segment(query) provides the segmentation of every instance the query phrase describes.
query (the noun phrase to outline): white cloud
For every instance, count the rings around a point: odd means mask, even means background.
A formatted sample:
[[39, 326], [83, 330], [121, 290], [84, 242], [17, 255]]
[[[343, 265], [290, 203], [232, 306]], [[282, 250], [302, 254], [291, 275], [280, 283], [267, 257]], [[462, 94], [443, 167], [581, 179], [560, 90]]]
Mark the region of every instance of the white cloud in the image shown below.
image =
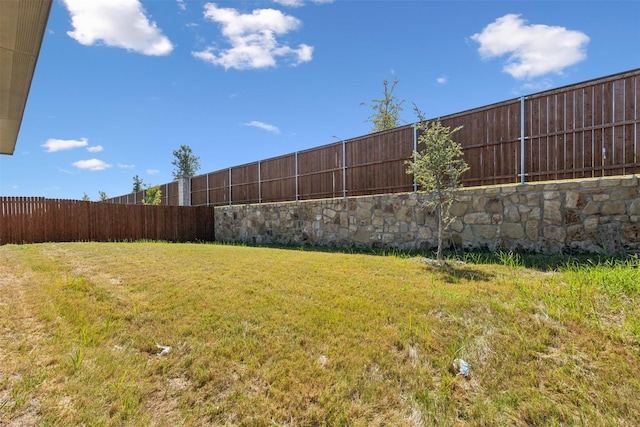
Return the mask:
[[104, 150], [104, 148], [100, 145], [96, 145], [98, 146], [93, 146], [87, 147], [87, 151], [92, 152], [100, 152]]
[[123, 169], [131, 169], [135, 167], [135, 165], [133, 164], [124, 164], [118, 163], [117, 166], [118, 168]]
[[[283, 6], [296, 7], [304, 6], [306, 1], [302, 0], [273, 0], [274, 2]], [[311, 0], [312, 3], [319, 4], [324, 4], [333, 3], [334, 0]]]
[[213, 22], [220, 24], [222, 33], [232, 47], [220, 50], [213, 46], [209, 47], [202, 51], [192, 53], [195, 57], [227, 69], [233, 68], [237, 70], [266, 68], [276, 66], [277, 58], [286, 58], [295, 66], [312, 60], [313, 47], [302, 43], [296, 48], [279, 43], [276, 37], [297, 29], [301, 26], [301, 21], [294, 17], [273, 9], [258, 9], [249, 14], [242, 14], [232, 8], [220, 8], [209, 2], [205, 7], [204, 17]]
[[448, 77], [444, 76], [443, 76], [436, 78], [436, 82], [441, 85], [448, 83]]
[[252, 122], [245, 123], [244, 126], [254, 127], [265, 130], [269, 132], [276, 133], [276, 134], [280, 133], [280, 130], [276, 126], [268, 124], [258, 121], [250, 121]]
[[154, 23], [149, 20], [139, 0], [63, 0], [71, 16], [71, 23], [74, 29], [66, 33], [81, 44], [89, 46], [100, 42], [107, 46], [123, 48], [147, 55], [168, 55], [174, 48], [170, 41]]
[[303, 0], [274, 0], [274, 2], [283, 6], [295, 7], [299, 7], [304, 5], [304, 4]]
[[155, 175], [160, 173], [160, 171], [156, 169], [147, 169], [146, 172], [148, 175]]
[[101, 160], [93, 158], [95, 159], [82, 160], [72, 163], [72, 165], [79, 169], [84, 169], [92, 171], [99, 171], [104, 170], [111, 167], [112, 165], [106, 163]]
[[522, 92], [536, 92], [543, 91], [549, 89], [553, 87], [553, 82], [549, 79], [544, 79], [540, 81], [529, 82], [522, 85], [519, 89], [520, 90], [513, 92], [517, 95], [521, 95]]
[[181, 10], [186, 10], [186, 5], [184, 1], [185, 0], [177, 0], [178, 6], [180, 9]]
[[586, 55], [586, 47], [590, 38], [584, 33], [567, 29], [563, 27], [543, 25], [527, 25], [527, 21], [515, 14], [508, 14], [498, 19], [484, 28], [482, 32], [472, 35], [471, 39], [480, 44], [479, 52], [484, 60], [509, 54], [509, 58], [502, 70], [517, 79], [537, 77], [549, 73], [561, 74], [563, 69], [585, 59]]
[[84, 147], [88, 145], [88, 141], [86, 138], [82, 138], [79, 140], [68, 140], [52, 139], [48, 139], [44, 144], [40, 145], [48, 150], [45, 151], [49, 153], [59, 151], [70, 150], [75, 148]]

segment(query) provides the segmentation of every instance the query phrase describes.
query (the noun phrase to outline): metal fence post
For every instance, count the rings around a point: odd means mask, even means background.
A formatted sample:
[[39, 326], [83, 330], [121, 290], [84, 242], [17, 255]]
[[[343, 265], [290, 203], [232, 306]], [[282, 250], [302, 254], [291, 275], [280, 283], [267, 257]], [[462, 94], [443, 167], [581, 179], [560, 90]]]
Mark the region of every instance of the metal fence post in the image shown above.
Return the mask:
[[298, 157], [298, 153], [296, 150], [295, 155], [295, 182], [296, 202], [300, 201], [299, 200], [299, 176]]
[[342, 175], [343, 195], [343, 199], [347, 200], [345, 199], [347, 198], [346, 175], [346, 140], [333, 135], [332, 137], [340, 141], [342, 145]]
[[342, 143], [342, 167], [343, 171], [342, 176], [343, 180], [343, 197], [346, 201], [347, 196], [346, 179], [346, 142], [343, 138]]
[[[414, 163], [416, 162], [417, 144], [417, 125], [415, 122], [413, 125], [413, 131], [414, 129], [413, 136], [413, 152], [414, 150], [413, 159]], [[416, 194], [418, 185], [414, 174], [413, 185], [413, 190]]]
[[525, 185], [525, 98], [526, 97], [522, 96], [520, 105], [521, 113], [521, 134], [520, 138], [521, 154], [521, 178], [520, 183]]
[[262, 195], [261, 188], [261, 161], [258, 161], [258, 203], [261, 204]]

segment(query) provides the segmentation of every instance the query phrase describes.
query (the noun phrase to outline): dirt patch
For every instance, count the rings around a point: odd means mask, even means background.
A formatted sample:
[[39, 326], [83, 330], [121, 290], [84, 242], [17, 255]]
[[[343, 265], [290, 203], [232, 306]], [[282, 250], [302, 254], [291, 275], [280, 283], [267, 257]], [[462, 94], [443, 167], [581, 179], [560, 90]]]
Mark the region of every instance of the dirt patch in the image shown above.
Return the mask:
[[18, 276], [7, 266], [0, 266], [0, 321], [3, 343], [0, 349], [0, 365], [2, 369], [0, 380], [0, 426], [32, 426], [38, 423], [38, 409], [40, 405], [30, 381], [26, 380], [21, 373], [24, 369], [16, 363], [14, 355], [18, 352], [26, 353], [34, 350], [35, 343], [42, 335], [42, 327], [30, 310], [25, 290], [28, 279], [27, 275]]
[[189, 379], [182, 377], [168, 378], [163, 384], [163, 387], [155, 390], [149, 398], [146, 406], [148, 413], [153, 413], [156, 420], [161, 420], [168, 425], [180, 425], [183, 421], [178, 409], [180, 405], [179, 398], [182, 393], [192, 387]]

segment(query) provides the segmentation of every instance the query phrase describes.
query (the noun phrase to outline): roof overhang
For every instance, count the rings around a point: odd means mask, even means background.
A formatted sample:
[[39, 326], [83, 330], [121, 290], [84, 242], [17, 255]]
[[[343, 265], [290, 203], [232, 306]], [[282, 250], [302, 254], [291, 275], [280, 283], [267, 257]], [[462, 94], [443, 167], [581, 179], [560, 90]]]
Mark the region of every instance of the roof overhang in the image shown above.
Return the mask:
[[13, 155], [38, 57], [44, 36], [53, 0], [0, 0], [0, 154]]

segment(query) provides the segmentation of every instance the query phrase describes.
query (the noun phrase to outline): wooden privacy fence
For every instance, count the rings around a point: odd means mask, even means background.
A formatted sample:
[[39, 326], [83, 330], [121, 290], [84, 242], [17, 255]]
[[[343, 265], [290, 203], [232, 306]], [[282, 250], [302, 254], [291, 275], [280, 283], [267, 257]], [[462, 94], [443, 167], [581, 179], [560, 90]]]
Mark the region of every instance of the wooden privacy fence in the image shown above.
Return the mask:
[[[160, 185], [161, 197], [161, 201], [160, 205], [165, 206], [179, 206], [178, 195], [178, 182], [175, 181], [170, 183]], [[109, 199], [106, 201], [110, 203], [127, 204], [138, 204], [142, 205], [147, 190], [141, 190], [141, 191]]]
[[[467, 187], [510, 183], [632, 174], [640, 173], [640, 69], [631, 71], [531, 95], [447, 116], [441, 118], [442, 125], [463, 128], [453, 136], [462, 146], [465, 160], [471, 168], [463, 177], [463, 185]], [[405, 162], [411, 158], [419, 136], [412, 124], [388, 131], [376, 133], [270, 159], [255, 162], [194, 177], [190, 180], [191, 206], [208, 205], [212, 206], [300, 200], [415, 191], [416, 187], [411, 176], [407, 174]], [[166, 186], [168, 192], [162, 203], [177, 203], [178, 185], [174, 182]], [[109, 200], [115, 203], [138, 203], [142, 195], [126, 195]]]
[[0, 244], [79, 241], [132, 241], [144, 239], [177, 242], [214, 241], [214, 213], [211, 207], [193, 207], [130, 205], [25, 197], [0, 197]]

